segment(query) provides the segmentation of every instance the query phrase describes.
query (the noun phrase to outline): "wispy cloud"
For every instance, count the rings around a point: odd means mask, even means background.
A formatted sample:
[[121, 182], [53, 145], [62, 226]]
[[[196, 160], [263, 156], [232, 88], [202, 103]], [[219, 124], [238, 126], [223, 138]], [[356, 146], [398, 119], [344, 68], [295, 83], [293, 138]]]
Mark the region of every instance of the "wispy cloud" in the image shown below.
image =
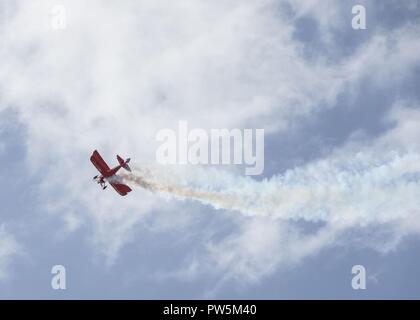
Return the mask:
[[11, 263], [13, 258], [17, 256], [21, 251], [21, 247], [17, 242], [12, 234], [7, 231], [5, 226], [3, 223], [0, 227], [0, 280], [4, 280], [8, 277], [9, 271], [9, 267]]
[[[315, 56], [307, 58], [303, 53], [306, 44], [294, 36], [298, 18], [309, 15], [325, 30], [334, 24], [333, 32], [338, 32], [336, 14], [344, 12], [339, 1], [329, 1], [316, 6], [314, 1], [291, 2], [294, 14], [286, 14], [277, 1], [216, 2], [187, 0], [182, 2], [152, 1], [128, 1], [123, 4], [106, 1], [60, 1], [67, 10], [67, 30], [54, 30], [50, 27], [51, 9], [56, 1], [45, 0], [36, 2], [20, 1], [13, 5], [7, 25], [1, 29], [3, 41], [0, 53], [0, 110], [13, 109], [26, 130], [28, 172], [43, 174], [39, 191], [48, 210], [66, 216], [63, 220], [72, 231], [85, 224], [92, 227], [92, 243], [113, 262], [126, 242], [132, 240], [135, 228], [151, 212], [161, 207], [160, 197], [140, 192], [122, 201], [118, 196], [99, 194], [95, 185], [85, 181], [95, 173], [88, 162], [89, 152], [98, 147], [109, 162], [116, 152], [144, 162], [152, 162], [154, 157], [154, 135], [158, 129], [174, 126], [181, 118], [196, 127], [208, 128], [253, 126], [266, 128], [268, 134], [280, 131], [286, 134], [301, 118], [309, 118], [321, 110], [342, 107], [335, 102], [340, 94], [357, 89], [361, 79], [369, 79], [371, 86], [394, 86], [407, 77], [419, 63], [419, 26], [407, 24], [391, 32], [378, 30], [371, 33], [367, 44], [359, 47], [344, 58], [337, 57], [332, 61]], [[415, 208], [417, 201], [413, 197], [417, 190], [417, 150], [412, 149], [410, 132], [417, 122], [417, 117], [396, 108], [392, 116], [399, 126], [371, 145], [366, 141], [349, 141], [345, 148], [329, 156], [258, 184], [250, 182], [251, 189], [234, 189], [250, 196], [273, 199], [258, 207], [263, 201], [242, 201], [226, 208], [278, 218], [335, 221], [346, 218], [351, 220], [389, 222], [399, 213], [409, 215], [413, 210], [401, 210], [401, 201], [406, 209]], [[264, 270], [272, 270], [287, 259], [279, 258], [273, 263], [253, 264], [255, 260], [268, 261], [271, 251], [260, 249], [270, 243], [275, 251], [288, 251], [284, 243], [293, 248], [298, 233], [289, 225], [270, 226], [268, 238], [255, 241], [255, 248], [246, 248], [242, 241], [249, 236], [262, 237], [266, 222], [257, 221], [255, 227], [248, 221], [238, 227], [238, 233], [208, 248], [207, 257], [215, 257], [223, 268], [236, 268], [232, 262], [237, 258], [255, 274], [264, 274]], [[308, 237], [307, 248], [320, 247], [331, 242], [333, 232], [324, 232], [330, 236]], [[217, 250], [233, 252], [230, 257], [220, 257]], [[404, 150], [394, 141], [406, 141]], [[290, 235], [290, 242], [284, 241], [285, 234]], [[335, 39], [325, 40], [325, 46]], [[246, 270], [238, 265], [236, 270]]]
[[[355, 138], [325, 158], [287, 171], [283, 174], [261, 181], [214, 169], [191, 167], [163, 167], [155, 166], [138, 168], [130, 175], [123, 175], [125, 181], [165, 196], [181, 199], [193, 199], [230, 213], [242, 214], [248, 218], [242, 219], [236, 231], [222, 239], [215, 239], [206, 246], [207, 254], [197, 257], [185, 269], [188, 276], [197, 275], [201, 272], [213, 273], [206, 266], [211, 265], [214, 269], [225, 272], [225, 281], [235, 278], [252, 282], [272, 273], [280, 267], [288, 267], [331, 246], [346, 246], [367, 247], [384, 253], [394, 250], [407, 235], [420, 235], [420, 215], [418, 194], [420, 190], [420, 146], [415, 138], [420, 134], [418, 124], [420, 117], [419, 109], [398, 101], [386, 119], [394, 122], [394, 127], [384, 135], [369, 142]], [[314, 231], [309, 233], [298, 226], [302, 221], [312, 223]], [[356, 229], [359, 236], [354, 236]]]

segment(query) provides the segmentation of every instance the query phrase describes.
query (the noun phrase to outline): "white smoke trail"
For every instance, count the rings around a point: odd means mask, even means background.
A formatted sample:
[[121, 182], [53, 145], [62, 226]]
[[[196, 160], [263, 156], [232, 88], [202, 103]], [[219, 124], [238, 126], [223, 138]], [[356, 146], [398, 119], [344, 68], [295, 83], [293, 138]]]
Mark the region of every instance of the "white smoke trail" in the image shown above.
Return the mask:
[[192, 166], [141, 166], [134, 169], [132, 174], [125, 174], [121, 176], [125, 183], [139, 186], [154, 192], [164, 193], [174, 197], [194, 199], [219, 209], [235, 210], [247, 215], [260, 216], [267, 216], [284, 219], [337, 222], [358, 221], [362, 223], [377, 222], [389, 222], [409, 216], [418, 214], [420, 206], [420, 155], [412, 153], [401, 154], [390, 153], [377, 159], [372, 155], [360, 153], [355, 155], [350, 159], [335, 158], [331, 160], [323, 160], [307, 166], [290, 170], [284, 173], [262, 181], [257, 181], [251, 178], [238, 176], [222, 170]]

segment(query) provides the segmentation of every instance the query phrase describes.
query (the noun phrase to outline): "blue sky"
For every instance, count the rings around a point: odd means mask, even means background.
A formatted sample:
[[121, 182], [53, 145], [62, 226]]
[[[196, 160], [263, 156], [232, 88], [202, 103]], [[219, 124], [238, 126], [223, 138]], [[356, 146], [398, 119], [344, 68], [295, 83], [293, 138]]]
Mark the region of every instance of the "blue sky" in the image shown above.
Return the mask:
[[[221, 298], [240, 299], [346, 298], [355, 299], [420, 298], [419, 219], [419, 165], [420, 77], [420, 5], [417, 0], [313, 1], [209, 1], [125, 1], [112, 4], [106, 1], [0, 1], [0, 202], [0, 298], [74, 299], [78, 298], [179, 299]], [[189, 199], [176, 199], [137, 188], [123, 199], [111, 190], [102, 191], [90, 180], [96, 173], [88, 158], [94, 149], [100, 150], [106, 160], [114, 164], [116, 153], [132, 158], [135, 167], [153, 163], [156, 149], [155, 133], [162, 128], [175, 128], [182, 119], [197, 128], [265, 128], [265, 171], [246, 192], [260, 192], [264, 177], [274, 186], [280, 177], [289, 176], [300, 189], [291, 195], [278, 192], [278, 199], [288, 200], [268, 207], [268, 215], [221, 209]], [[51, 289], [51, 266], [60, 264], [67, 268], [67, 290]], [[358, 3], [366, 6], [367, 30], [353, 30], [351, 8]], [[362, 264], [367, 270], [367, 290], [353, 290], [351, 267]], [[56, 30], [51, 25], [57, 3], [66, 11], [66, 28]], [[243, 172], [234, 168], [223, 168], [208, 182], [223, 178], [226, 170], [239, 177]], [[323, 185], [320, 197], [307, 198], [306, 187]], [[337, 176], [351, 183], [342, 195]], [[328, 214], [317, 215], [320, 207]], [[289, 191], [284, 185], [278, 190]]]

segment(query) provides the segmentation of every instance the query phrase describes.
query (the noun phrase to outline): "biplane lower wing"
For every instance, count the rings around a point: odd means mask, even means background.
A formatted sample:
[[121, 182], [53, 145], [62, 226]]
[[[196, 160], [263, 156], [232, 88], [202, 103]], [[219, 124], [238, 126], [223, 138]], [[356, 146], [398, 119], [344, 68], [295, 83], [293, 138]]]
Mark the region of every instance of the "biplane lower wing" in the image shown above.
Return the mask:
[[132, 189], [126, 185], [125, 184], [117, 183], [110, 183], [113, 188], [122, 196], [124, 196], [128, 194], [128, 193], [132, 191]]

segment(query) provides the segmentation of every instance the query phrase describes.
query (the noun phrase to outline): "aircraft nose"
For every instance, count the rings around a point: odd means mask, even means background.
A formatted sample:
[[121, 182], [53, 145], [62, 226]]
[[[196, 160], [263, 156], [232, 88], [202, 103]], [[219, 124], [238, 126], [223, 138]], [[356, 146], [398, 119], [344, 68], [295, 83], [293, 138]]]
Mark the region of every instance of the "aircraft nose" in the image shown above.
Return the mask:
[[131, 159], [129, 157], [126, 161], [126, 163], [129, 163]]

